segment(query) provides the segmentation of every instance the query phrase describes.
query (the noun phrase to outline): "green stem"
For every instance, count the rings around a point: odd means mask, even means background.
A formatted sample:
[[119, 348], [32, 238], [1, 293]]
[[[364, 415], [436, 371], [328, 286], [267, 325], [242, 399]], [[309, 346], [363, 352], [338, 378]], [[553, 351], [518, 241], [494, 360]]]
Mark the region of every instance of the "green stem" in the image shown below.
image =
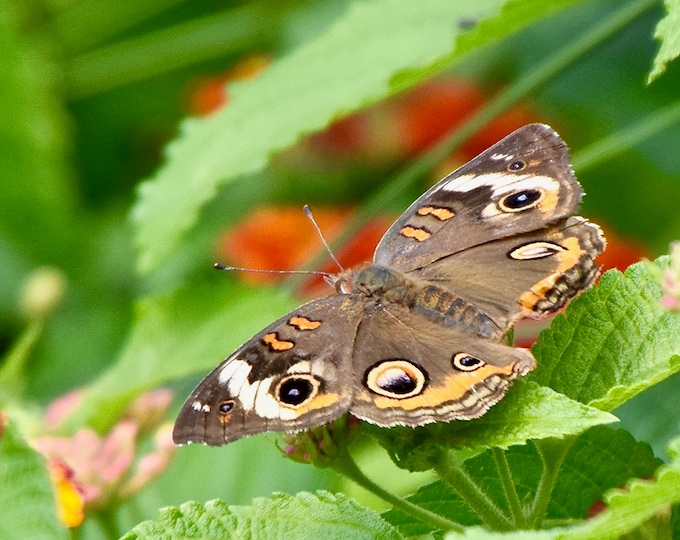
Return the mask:
[[545, 516], [552, 492], [556, 482], [559, 471], [565, 458], [575, 439], [573, 436], [562, 439], [546, 439], [533, 442], [541, 458], [543, 465], [543, 470], [534, 499], [529, 518], [529, 523], [532, 528], [537, 529], [541, 526]]
[[105, 538], [120, 538], [122, 535], [116, 519], [118, 505], [114, 505], [110, 507], [100, 510], [92, 515], [96, 520], [100, 526], [104, 534]]
[[520, 78], [516, 80], [492, 100], [457, 131], [449, 137], [448, 142], [456, 148], [476, 132], [531, 92], [544, 84], [595, 47], [617, 33], [647, 10], [659, 4], [656, 0], [638, 0], [631, 3], [610, 17], [596, 25]]
[[[389, 206], [419, 178], [432, 169], [453, 151], [496, 117], [508, 109], [531, 92], [547, 82], [594, 47], [612, 36], [631, 22], [645, 11], [657, 5], [656, 0], [637, 0], [595, 26], [507, 87], [462, 125], [457, 127], [441, 142], [406, 167], [369, 198], [336, 239], [331, 243], [331, 247], [336, 248], [344, 244], [374, 215], [382, 209]], [[317, 268], [326, 258], [325, 250], [314, 258], [306, 268]], [[302, 282], [304, 278], [292, 276], [287, 282], [293, 287]]]
[[602, 162], [609, 159], [614, 155], [630, 148], [680, 121], [680, 100], [645, 117], [639, 122], [631, 126], [626, 127], [600, 140], [578, 152], [572, 159], [573, 167], [580, 172], [597, 165]]
[[281, 2], [276, 4], [262, 3], [249, 4], [214, 15], [202, 17], [91, 51], [70, 59], [65, 68], [65, 74], [68, 85], [69, 98], [74, 100], [82, 98], [190, 65], [200, 61], [246, 50], [266, 49], [276, 37], [276, 23], [285, 9], [290, 7], [290, 2]]
[[171, 8], [186, 0], [117, 0], [113, 2], [103, 2], [99, 0], [83, 0], [78, 2], [69, 2], [63, 9], [56, 13], [46, 29], [47, 33], [56, 35], [65, 54], [70, 55], [84, 51], [122, 32]]
[[1, 365], [0, 370], [0, 404], [10, 400], [19, 400], [21, 397], [25, 388], [26, 380], [26, 373], [25, 368], [31, 353], [34, 347], [42, 334], [44, 326], [44, 319], [40, 318], [31, 321], [14, 344]]
[[82, 526], [77, 527], [69, 529], [70, 535], [70, 540], [81, 540], [82, 534]]
[[381, 487], [365, 476], [345, 449], [336, 459], [332, 464], [332, 468], [341, 474], [351, 479], [360, 486], [384, 500], [390, 504], [433, 528], [433, 530], [440, 531], [452, 531], [463, 532], [463, 527], [459, 524], [449, 520], [437, 514], [410, 502], [389, 492]]
[[493, 448], [493, 454], [497, 464], [500, 473], [500, 477], [506, 499], [508, 502], [514, 523], [514, 529], [525, 529], [527, 524], [525, 517], [522, 511], [522, 507], [513, 481], [511, 476], [509, 464], [504, 450], [499, 448]]
[[482, 520], [492, 530], [503, 532], [513, 530], [513, 524], [502, 511], [473, 480], [458, 460], [445, 450], [441, 450], [434, 463], [434, 468], [437, 473], [464, 501]]

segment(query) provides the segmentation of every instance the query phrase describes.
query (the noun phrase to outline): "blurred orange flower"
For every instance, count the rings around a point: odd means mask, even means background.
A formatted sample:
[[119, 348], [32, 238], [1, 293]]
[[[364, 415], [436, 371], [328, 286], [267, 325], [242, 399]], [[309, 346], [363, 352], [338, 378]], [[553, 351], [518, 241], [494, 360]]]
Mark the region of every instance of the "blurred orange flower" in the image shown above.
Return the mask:
[[[283, 270], [298, 270], [305, 262], [322, 248], [321, 242], [301, 207], [289, 206], [285, 207], [266, 207], [254, 210], [246, 216], [236, 228], [226, 233], [219, 242], [219, 252], [231, 264], [252, 269]], [[344, 208], [315, 208], [314, 218], [328, 240], [338, 234], [350, 216], [351, 210]], [[270, 283], [282, 280], [286, 275], [270, 273], [246, 273], [242, 276], [244, 280], [254, 283]]]
[[[601, 265], [603, 271], [615, 268], [623, 272], [632, 264], [650, 256], [650, 250], [638, 240], [623, 237], [610, 227], [603, 227], [603, 231], [607, 241], [607, 245], [605, 251], [597, 257], [597, 263]], [[598, 219], [593, 221], [599, 222]]]
[[[425, 83], [410, 92], [335, 121], [325, 130], [310, 137], [309, 141], [312, 149], [322, 154], [342, 158], [351, 157], [379, 162], [401, 160], [421, 154], [438, 143], [447, 135], [466, 121], [488, 101], [488, 96], [472, 82], [452, 77], [442, 77]], [[468, 140], [457, 153], [457, 165], [463, 164], [511, 132], [525, 124], [538, 121], [539, 117], [527, 104], [520, 104], [500, 115]]]
[[[405, 96], [397, 102], [396, 110], [397, 124], [405, 153], [410, 156], [418, 155], [438, 143], [448, 134], [467, 120], [490, 99], [486, 94], [470, 81], [449, 77], [427, 82]], [[468, 161], [508, 134], [522, 126], [539, 120], [539, 115], [526, 104], [520, 104], [498, 116], [468, 140], [459, 151], [463, 159], [459, 165]]]
[[226, 87], [227, 83], [237, 80], [245, 80], [257, 77], [270, 63], [270, 58], [265, 55], [252, 55], [242, 59], [224, 73], [209, 77], [203, 77], [193, 80], [187, 90], [186, 109], [190, 115], [205, 116], [217, 111], [228, 103], [229, 99]]
[[[323, 250], [323, 246], [312, 225], [299, 206], [261, 208], [252, 212], [235, 228], [224, 235], [219, 242], [218, 257], [223, 257], [232, 265], [251, 269], [280, 270], [298, 270], [315, 255]], [[391, 219], [378, 217], [370, 221], [347, 243], [335, 254], [341, 264], [346, 268], [370, 261], [377, 242], [391, 223]], [[332, 241], [341, 231], [355, 211], [349, 208], [320, 208], [314, 209], [314, 217], [327, 241]], [[252, 283], [272, 283], [285, 279], [286, 274], [243, 272], [243, 279]], [[320, 276], [310, 276], [302, 290], [310, 295], [331, 291]], [[319, 268], [325, 272], [336, 273], [340, 270], [331, 261]]]

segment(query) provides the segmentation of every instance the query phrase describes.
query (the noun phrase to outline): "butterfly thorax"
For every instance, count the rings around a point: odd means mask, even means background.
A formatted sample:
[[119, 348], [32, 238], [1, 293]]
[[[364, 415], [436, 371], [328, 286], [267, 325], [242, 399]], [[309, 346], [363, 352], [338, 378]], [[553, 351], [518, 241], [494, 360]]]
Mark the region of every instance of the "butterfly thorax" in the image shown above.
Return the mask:
[[413, 288], [413, 283], [403, 274], [388, 267], [376, 265], [369, 265], [346, 271], [339, 276], [335, 285], [338, 292], [346, 294], [359, 294], [383, 302], [409, 306], [412, 302], [416, 292]]
[[339, 293], [350, 294], [359, 294], [374, 300], [380, 306], [396, 305], [404, 307], [440, 324], [460, 328], [471, 334], [489, 338], [502, 335], [503, 331], [490, 317], [476, 306], [453, 292], [434, 283], [411, 277], [393, 268], [373, 264], [344, 272], [338, 276], [335, 286]]

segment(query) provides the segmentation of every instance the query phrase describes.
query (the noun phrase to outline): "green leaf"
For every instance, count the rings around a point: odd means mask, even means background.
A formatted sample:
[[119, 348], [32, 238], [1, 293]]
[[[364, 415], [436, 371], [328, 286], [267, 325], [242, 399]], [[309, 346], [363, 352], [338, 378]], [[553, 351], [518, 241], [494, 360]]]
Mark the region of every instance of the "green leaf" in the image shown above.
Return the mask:
[[[407, 497], [407, 500], [424, 508], [434, 512], [465, 527], [470, 527], [482, 523], [472, 508], [443, 481], [438, 480], [421, 487], [413, 494]], [[414, 537], [434, 532], [431, 527], [399, 509], [390, 509], [382, 513], [383, 518], [397, 529], [404, 537]]]
[[599, 540], [614, 539], [634, 530], [652, 518], [659, 512], [663, 512], [668, 506], [680, 503], [680, 461], [676, 458], [669, 464], [659, 468], [653, 481], [636, 479], [629, 482], [624, 489], [617, 489], [607, 494], [604, 500], [607, 505], [607, 509], [596, 517], [581, 526], [558, 537], [565, 540], [595, 539]]
[[[605, 273], [597, 286], [575, 299], [564, 314], [556, 316], [549, 328], [541, 333], [533, 351], [539, 365], [529, 378], [571, 398], [604, 410], [612, 410], [637, 394], [680, 370], [680, 315], [664, 310], [660, 303], [661, 291], [654, 272], [644, 263], [633, 264], [624, 274], [614, 270]], [[655, 262], [656, 267], [667, 265], [667, 258]]]
[[285, 293], [263, 288], [255, 290], [229, 282], [221, 276], [203, 285], [194, 283], [166, 297], [147, 299], [138, 303], [135, 322], [128, 341], [115, 365], [88, 387], [84, 403], [69, 421], [75, 426], [85, 422], [103, 429], [112, 424], [132, 398], [149, 389], [199, 372], [203, 375], [216, 366], [238, 346], [268, 324], [294, 307], [295, 303]]
[[21, 438], [13, 424], [4, 425], [5, 419], [0, 411], [0, 538], [6, 539], [43, 538], [66, 538], [66, 530], [59, 524], [52, 487], [42, 457]]
[[[220, 448], [193, 444], [177, 448], [168, 469], [129, 503], [134, 509], [134, 514], [149, 517], [155, 515], [159, 507], [189, 500], [205, 501], [218, 498], [235, 505], [248, 505], [255, 497], [268, 496], [274, 492], [294, 493], [327, 488], [335, 478], [329, 470], [303, 465], [283, 457], [274, 444], [278, 437], [273, 435], [246, 438]], [[128, 524], [130, 528], [140, 520]]]
[[[395, 0], [378, 0], [371, 2], [357, 1], [326, 31], [274, 63], [257, 80], [230, 86], [231, 103], [212, 118], [185, 121], [180, 138], [169, 146], [167, 163], [154, 178], [140, 186], [137, 203], [132, 213], [140, 253], [139, 268], [144, 274], [154, 270], [170, 255], [186, 232], [193, 227], [203, 206], [214, 197], [220, 185], [262, 169], [273, 153], [293, 144], [303, 135], [326, 126], [336, 117], [383, 98], [416, 82], [428, 74], [424, 70], [443, 58], [450, 64], [456, 38], [462, 31], [456, 21], [480, 21], [497, 13], [504, 2], [500, 0], [483, 0], [472, 3], [429, 0], [418, 2], [403, 2]], [[478, 46], [497, 37], [481, 31], [473, 42]], [[547, 2], [545, 7], [530, 14], [531, 18], [554, 9]], [[515, 29], [522, 25], [515, 17], [507, 27]], [[395, 82], [407, 69], [410, 75]]]
[[[546, 515], [546, 520], [573, 520], [586, 518], [591, 507], [607, 490], [619, 487], [633, 477], [649, 477], [663, 463], [654, 457], [648, 445], [634, 440], [625, 430], [596, 427], [578, 436], [568, 450], [558, 474]], [[482, 524], [474, 509], [470, 507], [452, 487], [442, 481], [437, 481], [420, 488], [408, 500], [466, 526]], [[525, 512], [530, 509], [530, 502], [536, 494], [541, 480], [540, 456], [533, 444], [508, 448], [504, 453], [517, 494], [518, 500], [525, 503]], [[506, 515], [510, 515], [508, 503], [504, 495], [500, 469], [503, 465], [491, 449], [465, 461], [463, 466], [466, 472], [478, 486], [482, 487], [486, 496]], [[430, 532], [425, 525], [399, 510], [392, 509], [382, 515], [406, 537]]]
[[534, 21], [543, 17], [548, 17], [553, 13], [562, 9], [569, 5], [578, 3], [582, 0], [559, 0], [547, 3], [541, 0], [512, 0], [505, 3], [499, 16], [479, 21], [470, 21], [476, 24], [474, 30], [461, 35], [457, 42], [455, 54], [461, 54], [486, 44], [494, 40], [498, 40], [518, 30]]
[[676, 58], [680, 55], [680, 0], [665, 0], [665, 5], [667, 13], [665, 17], [658, 23], [655, 33], [655, 38], [661, 42], [660, 49], [655, 58], [653, 67], [648, 77], [648, 82], [651, 82], [657, 78], [666, 71], [667, 64]]
[[577, 434], [595, 425], [615, 422], [617, 418], [612, 415], [569, 399], [549, 389], [520, 379], [503, 399], [481, 418], [474, 420], [432, 424], [417, 428], [398, 427], [383, 429], [367, 424], [364, 429], [377, 438], [382, 445], [386, 447], [399, 466], [411, 470], [425, 470], [432, 467], [431, 457], [443, 446], [456, 450], [498, 447], [503, 448], [524, 443], [528, 440]]
[[554, 531], [516, 531], [500, 533], [491, 531], [478, 527], [472, 527], [461, 533], [450, 533], [445, 536], [445, 540], [463, 540], [467, 539], [472, 540], [552, 540], [557, 538], [558, 533]]
[[[607, 505], [606, 509], [595, 517], [572, 527], [539, 532], [536, 538], [545, 539], [574, 540], [613, 540], [635, 531], [651, 522], [653, 531], [655, 518], [663, 521], [668, 514], [670, 506], [677, 505], [680, 501], [680, 461], [676, 457], [670, 464], [659, 467], [654, 476], [654, 480], [646, 480], [634, 479], [628, 482], [624, 488], [611, 491], [604, 496], [604, 501]], [[479, 529], [470, 528], [462, 535], [450, 533], [446, 539], [472, 538], [489, 539], [511, 538], [518, 539], [527, 538], [526, 532], [518, 532], [500, 535]], [[584, 470], [581, 475], [588, 480], [588, 470]], [[677, 447], [679, 443], [677, 438], [671, 445]]]
[[[614, 412], [620, 420], [620, 426], [630, 432], [635, 438], [648, 442], [656, 454], [661, 457], [666, 456], [666, 447], [670, 438], [677, 433], [678, 419], [678, 408], [674, 399], [668, 397], [680, 394], [680, 374], [676, 374], [640, 394], [631, 400], [616, 408]], [[650, 415], [650, 411], [654, 411], [654, 415]]]
[[[598, 426], [579, 436], [570, 448], [563, 462], [549, 503], [546, 518], [555, 520], [566, 519], [585, 519], [593, 505], [600, 499], [606, 490], [622, 486], [631, 478], [643, 478], [652, 476], [663, 461], [655, 457], [648, 443], [636, 441], [626, 430]], [[531, 452], [525, 449], [524, 454], [531, 458]], [[522, 479], [519, 483], [525, 484], [526, 480]], [[529, 475], [524, 471], [525, 478]]]
[[335, 495], [326, 492], [308, 493], [303, 492], [294, 497], [286, 494], [275, 494], [269, 499], [259, 498], [254, 500], [252, 505], [247, 507], [231, 507], [220, 501], [210, 501], [203, 506], [194, 502], [185, 503], [178, 508], [174, 507], [161, 510], [156, 520], [143, 522], [122, 538], [126, 540], [166, 538], [171, 537], [176, 540], [187, 538], [265, 538], [269, 539], [284, 538], [316, 538], [345, 540], [378, 538], [387, 540], [404, 538], [373, 511], [363, 507], [351, 499], [339, 494]]

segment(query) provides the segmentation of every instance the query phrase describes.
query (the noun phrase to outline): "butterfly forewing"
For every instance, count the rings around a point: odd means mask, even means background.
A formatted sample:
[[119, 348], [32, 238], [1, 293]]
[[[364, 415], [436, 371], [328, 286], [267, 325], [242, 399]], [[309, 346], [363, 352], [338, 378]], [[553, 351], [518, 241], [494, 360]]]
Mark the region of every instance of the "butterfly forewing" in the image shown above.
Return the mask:
[[208, 375], [196, 388], [183, 407], [176, 422], [173, 434], [174, 441], [179, 444], [199, 442], [211, 445], [219, 445], [244, 436], [266, 431], [296, 431], [312, 425], [319, 425], [338, 417], [349, 409], [352, 394], [350, 377], [353, 340], [360, 318], [361, 306], [353, 302], [350, 296], [338, 295], [307, 303], [274, 323], [247, 342]]
[[547, 125], [531, 124], [519, 129], [440, 181], [412, 204], [387, 232], [377, 247], [374, 258], [377, 264], [394, 266], [405, 272], [424, 267], [442, 257], [497, 239], [535, 230], [572, 214], [578, 206], [582, 192], [571, 170], [568, 149], [559, 136]]

